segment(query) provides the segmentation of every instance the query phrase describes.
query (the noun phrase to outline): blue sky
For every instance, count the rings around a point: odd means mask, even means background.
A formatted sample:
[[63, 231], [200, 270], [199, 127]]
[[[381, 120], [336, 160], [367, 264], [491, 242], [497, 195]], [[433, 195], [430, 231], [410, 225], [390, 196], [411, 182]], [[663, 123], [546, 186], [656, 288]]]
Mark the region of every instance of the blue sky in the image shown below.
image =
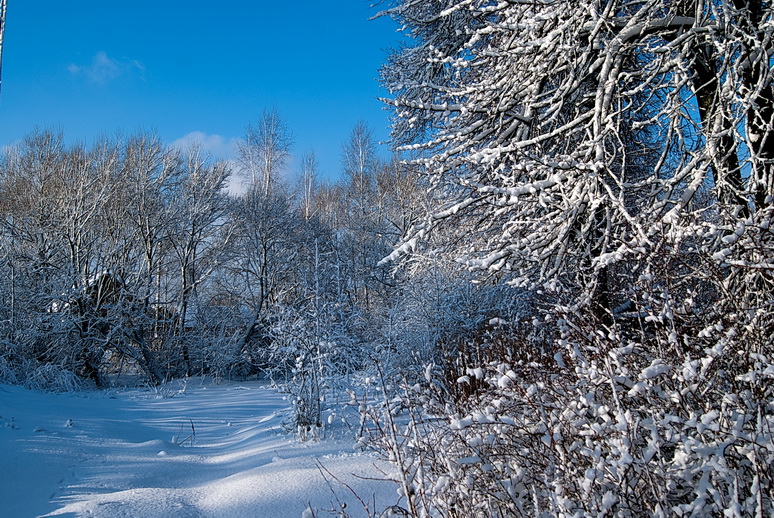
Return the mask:
[[390, 19], [369, 20], [377, 11], [368, 0], [299, 0], [293, 1], [107, 0], [8, 0], [0, 108], [0, 147], [16, 143], [35, 128], [62, 130], [67, 140], [92, 143], [98, 135], [154, 130], [168, 144], [184, 138], [198, 140], [215, 155], [229, 159], [234, 139], [242, 137], [246, 124], [255, 121], [264, 109], [276, 107], [294, 135], [294, 158], [314, 149], [323, 175], [334, 179], [340, 171], [341, 145], [358, 119], [367, 121], [378, 141], [388, 138], [388, 114], [376, 97], [385, 94], [375, 78], [388, 50], [401, 39]]

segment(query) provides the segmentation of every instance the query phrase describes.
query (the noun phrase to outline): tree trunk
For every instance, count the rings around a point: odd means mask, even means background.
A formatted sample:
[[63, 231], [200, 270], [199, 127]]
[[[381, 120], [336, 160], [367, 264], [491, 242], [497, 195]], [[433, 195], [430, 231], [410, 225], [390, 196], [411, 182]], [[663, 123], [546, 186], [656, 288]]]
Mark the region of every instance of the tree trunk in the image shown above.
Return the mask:
[[703, 131], [714, 174], [714, 181], [719, 201], [724, 204], [743, 207], [743, 214], [748, 212], [747, 201], [743, 195], [744, 185], [737, 155], [737, 146], [733, 134], [734, 130], [733, 123], [723, 112], [723, 106], [721, 106], [719, 73], [716, 69], [714, 53], [708, 45], [696, 51], [694, 62], [694, 73], [693, 82]]
[[[751, 62], [743, 69], [742, 78], [743, 88], [750, 92], [758, 92], [748, 105], [746, 116], [746, 131], [747, 141], [752, 160], [752, 169], [750, 175], [750, 185], [756, 210], [760, 210], [771, 204], [774, 196], [774, 125], [774, 92], [769, 61], [772, 48], [763, 48], [749, 44], [746, 52], [741, 55]], [[737, 24], [746, 35], [757, 35], [764, 20], [764, 7], [761, 0], [734, 0], [734, 5], [739, 12]]]

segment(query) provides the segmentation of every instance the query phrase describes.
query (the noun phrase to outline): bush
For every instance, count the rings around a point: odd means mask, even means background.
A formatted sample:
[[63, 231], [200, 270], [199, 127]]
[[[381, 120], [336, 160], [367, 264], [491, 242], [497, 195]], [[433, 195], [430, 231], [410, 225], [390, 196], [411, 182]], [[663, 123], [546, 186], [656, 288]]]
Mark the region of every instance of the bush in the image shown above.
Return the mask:
[[70, 392], [80, 390], [86, 386], [84, 381], [72, 372], [60, 366], [52, 364], [43, 364], [32, 370], [25, 380], [23, 384], [26, 388], [33, 390], [63, 392]]
[[[476, 356], [481, 363], [468, 365], [456, 388], [448, 387], [450, 377], [429, 367], [425, 384], [403, 384], [371, 418], [379, 423], [372, 443], [399, 466], [398, 481], [408, 509], [416, 515], [449, 516], [708, 516], [766, 516], [774, 513], [774, 480], [770, 466], [774, 464], [774, 355], [771, 302], [751, 307], [741, 289], [726, 289], [733, 275], [721, 268], [703, 268], [691, 278], [670, 279], [654, 259], [627, 289], [632, 297], [629, 313], [617, 315], [612, 326], [598, 320], [593, 307], [556, 305], [540, 319], [555, 353], [551, 362], [521, 361], [517, 358]], [[692, 285], [711, 283], [710, 293], [726, 293], [709, 303], [691, 295]], [[467, 348], [475, 349], [480, 339], [468, 336]], [[398, 409], [409, 409], [408, 414], [395, 414]]]

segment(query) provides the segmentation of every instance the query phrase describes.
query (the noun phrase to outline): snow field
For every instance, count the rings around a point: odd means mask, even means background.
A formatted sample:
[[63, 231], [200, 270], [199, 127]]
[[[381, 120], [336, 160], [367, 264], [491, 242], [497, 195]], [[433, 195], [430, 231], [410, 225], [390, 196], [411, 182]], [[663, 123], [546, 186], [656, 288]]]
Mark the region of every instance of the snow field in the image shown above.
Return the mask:
[[256, 383], [225, 383], [217, 385], [196, 380], [162, 396], [156, 390], [138, 389], [120, 391], [53, 394], [35, 392], [18, 387], [0, 385], [0, 517], [64, 516], [125, 517], [300, 517], [310, 506], [320, 517], [343, 502], [352, 516], [366, 515], [356, 497], [338, 481], [323, 476], [320, 465], [349, 486], [368, 504], [383, 508], [396, 503], [395, 485], [383, 480], [390, 467], [372, 455], [353, 451], [354, 438], [348, 428], [338, 419], [328, 431], [328, 438], [317, 442], [298, 443], [282, 426], [290, 406], [279, 392]]

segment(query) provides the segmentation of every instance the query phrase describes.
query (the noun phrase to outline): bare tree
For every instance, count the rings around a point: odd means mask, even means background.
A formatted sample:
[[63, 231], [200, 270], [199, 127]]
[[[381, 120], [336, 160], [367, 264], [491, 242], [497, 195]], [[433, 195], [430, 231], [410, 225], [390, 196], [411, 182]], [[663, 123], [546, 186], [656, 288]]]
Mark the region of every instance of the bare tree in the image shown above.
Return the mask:
[[[774, 187], [768, 172], [769, 125], [763, 123], [772, 106], [768, 30], [770, 11], [760, 2], [681, 2], [657, 1], [634, 4], [588, 1], [578, 3], [464, 2], [447, 5], [404, 3], [385, 11], [409, 27], [419, 43], [394, 54], [382, 72], [384, 83], [395, 95], [386, 101], [395, 109], [394, 142], [423, 155], [416, 162], [427, 170], [442, 206], [410, 237], [420, 239], [437, 226], [468, 221], [479, 242], [458, 251], [472, 268], [513, 271], [523, 284], [536, 286], [558, 277], [587, 286], [598, 284], [605, 265], [620, 260], [634, 260], [651, 250], [653, 225], [667, 225], [682, 234], [698, 190], [710, 188], [723, 219], [734, 227], [738, 215], [766, 208]], [[635, 152], [656, 157], [645, 174], [630, 176]], [[625, 127], [636, 127], [637, 142], [622, 142]]]
[[268, 197], [259, 191], [249, 191], [237, 200], [232, 216], [236, 234], [234, 257], [229, 266], [235, 280], [232, 289], [233, 297], [240, 299], [249, 312], [239, 346], [244, 356], [250, 356], [250, 343], [258, 335], [270, 308], [286, 299], [289, 292], [296, 283], [295, 274], [298, 251], [298, 232], [300, 221], [292, 209], [289, 198], [283, 192], [271, 193]]
[[363, 120], [357, 122], [351, 131], [349, 137], [342, 146], [342, 158], [343, 172], [349, 183], [352, 190], [357, 196], [357, 200], [363, 205], [367, 205], [367, 198], [372, 189], [376, 166], [378, 162], [376, 154], [376, 146], [372, 131]]
[[[135, 282], [148, 276], [136, 274], [135, 266], [142, 263], [142, 249], [134, 238], [124, 202], [119, 198], [124, 194], [121, 170], [125, 158], [116, 142], [103, 141], [89, 151], [83, 146], [64, 147], [61, 134], [37, 133], [27, 138], [20, 147], [12, 151], [4, 179], [9, 202], [6, 222], [18, 247], [14, 260], [13, 277], [22, 272], [29, 291], [18, 301], [23, 310], [20, 314], [14, 299], [14, 321], [23, 315], [23, 319], [14, 324], [20, 341], [29, 349], [36, 364], [53, 365], [100, 383], [109, 365], [105, 361], [106, 355], [132, 359], [154, 382], [161, 379], [154, 357], [143, 336], [143, 306], [134, 303], [146, 293], [147, 284]], [[14, 298], [20, 293], [14, 286]], [[52, 340], [40, 340], [47, 334]]]
[[382, 240], [378, 238], [381, 229], [376, 205], [376, 172], [379, 166], [379, 162], [376, 152], [376, 144], [371, 130], [364, 121], [359, 121], [354, 126], [342, 147], [342, 163], [345, 180], [343, 197], [339, 209], [343, 218], [342, 249], [346, 250], [344, 256], [350, 264], [348, 272], [349, 292], [353, 304], [361, 304], [366, 311], [370, 306], [373, 292], [377, 286], [373, 281], [379, 268], [377, 264], [385, 249]]
[[182, 177], [175, 189], [169, 205], [170, 221], [166, 236], [174, 253], [179, 275], [178, 308], [177, 315], [179, 322], [178, 336], [182, 341], [181, 346], [185, 368], [190, 374], [191, 362], [185, 335], [189, 323], [191, 301], [196, 298], [196, 290], [222, 263], [224, 250], [229, 241], [230, 235], [222, 230], [227, 227], [228, 199], [224, 189], [230, 173], [228, 165], [222, 162], [211, 164], [198, 148], [194, 147], [184, 152], [182, 164]]
[[300, 191], [301, 189], [301, 206], [303, 215], [305, 220], [309, 220], [314, 214], [314, 198], [317, 188], [319, 172], [318, 173], [319, 166], [313, 150], [303, 156], [301, 162]]
[[128, 232], [134, 243], [142, 252], [138, 274], [146, 282], [141, 299], [145, 307], [157, 311], [168, 301], [162, 300], [168, 248], [168, 242], [165, 237], [170, 224], [170, 212], [167, 207], [177, 186], [181, 180], [180, 158], [178, 154], [166, 148], [156, 135], [140, 133], [124, 140], [120, 174], [116, 179], [118, 190], [110, 222], [115, 229], [129, 224]]
[[245, 131], [245, 137], [238, 145], [240, 163], [251, 182], [251, 188], [268, 196], [287, 162], [292, 142], [292, 137], [289, 130], [276, 109], [266, 109], [261, 115], [257, 123], [248, 125]]

